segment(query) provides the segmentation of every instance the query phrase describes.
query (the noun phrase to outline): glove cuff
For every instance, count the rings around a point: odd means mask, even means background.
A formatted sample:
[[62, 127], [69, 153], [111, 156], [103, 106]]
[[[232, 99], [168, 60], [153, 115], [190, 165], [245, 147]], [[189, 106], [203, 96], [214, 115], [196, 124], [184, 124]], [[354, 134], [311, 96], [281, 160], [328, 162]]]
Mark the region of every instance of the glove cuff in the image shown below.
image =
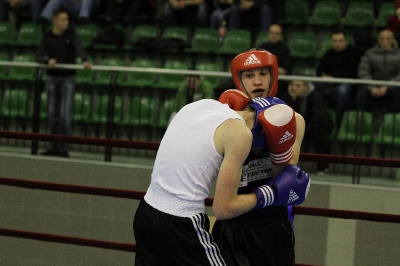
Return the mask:
[[271, 162], [276, 165], [281, 165], [289, 162], [291, 159], [293, 155], [293, 151], [291, 146], [288, 150], [282, 153], [275, 153], [271, 152], [270, 154]]
[[275, 193], [272, 187], [267, 185], [263, 185], [263, 186], [256, 188], [253, 191], [255, 194], [257, 198], [257, 203], [254, 209], [258, 209], [263, 208], [269, 206], [273, 204], [275, 200]]

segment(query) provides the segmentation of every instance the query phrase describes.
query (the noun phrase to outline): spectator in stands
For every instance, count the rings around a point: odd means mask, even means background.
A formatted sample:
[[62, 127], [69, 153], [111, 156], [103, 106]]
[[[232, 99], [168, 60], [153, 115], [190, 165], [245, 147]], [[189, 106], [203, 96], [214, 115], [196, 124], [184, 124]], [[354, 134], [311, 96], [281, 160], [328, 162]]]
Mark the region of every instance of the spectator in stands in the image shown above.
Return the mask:
[[122, 12], [121, 16], [122, 18], [122, 25], [125, 26], [129, 25], [136, 16], [141, 15], [153, 15], [155, 11], [155, 0], [108, 0], [107, 6], [105, 12], [105, 20], [107, 24], [113, 24], [115, 18], [119, 10], [123, 11]]
[[[72, 109], [74, 97], [75, 83], [75, 71], [68, 69], [59, 69], [55, 68], [59, 63], [70, 64], [75, 64], [76, 58], [81, 58], [85, 69], [91, 68], [91, 64], [88, 62], [77, 33], [73, 29], [69, 27], [69, 22], [68, 13], [63, 10], [53, 11], [52, 19], [53, 21], [53, 26], [51, 30], [47, 31], [42, 38], [37, 50], [36, 57], [37, 62], [46, 64], [49, 66], [47, 73], [45, 84], [48, 97], [48, 125], [50, 134], [56, 134], [69, 135], [71, 126]], [[69, 157], [68, 150], [70, 146], [66, 143], [51, 142], [49, 149], [41, 155]]]
[[[304, 138], [307, 143], [314, 143], [315, 152], [319, 154], [329, 154], [330, 150], [329, 136], [333, 129], [333, 122], [330, 118], [326, 104], [321, 95], [315, 89], [313, 84], [309, 82], [297, 80], [294, 80], [289, 84], [288, 89], [283, 91], [281, 98], [283, 100], [298, 113], [303, 116], [306, 124]], [[329, 172], [328, 167], [328, 163], [322, 162], [316, 162], [317, 170], [317, 175], [322, 176]]]
[[282, 1], [256, 0], [240, 0], [240, 2], [234, 5], [231, 15], [229, 29], [233, 29], [248, 28], [255, 19], [258, 20], [258, 30], [267, 32], [271, 25], [276, 19], [276, 14], [280, 13], [282, 9]]
[[99, 4], [99, 0], [49, 0], [46, 4], [43, 10], [42, 9], [41, 17], [49, 22], [53, 21], [52, 20], [52, 16], [53, 12], [61, 8], [65, 9], [68, 13], [73, 14], [78, 16], [78, 22], [82, 24], [89, 22], [90, 17], [95, 11]]
[[400, 0], [396, 0], [394, 4], [395, 6], [395, 14], [389, 17], [386, 22], [386, 29], [387, 29], [393, 32], [396, 39], [399, 44], [400, 42]]
[[[375, 47], [368, 50], [362, 57], [358, 69], [358, 77], [361, 79], [380, 80], [387, 81], [400, 81], [400, 51], [395, 40], [393, 32], [386, 29], [380, 32], [378, 38], [378, 42]], [[359, 91], [359, 102], [360, 100], [362, 110], [372, 111], [374, 106], [377, 104], [384, 104], [389, 112], [400, 112], [400, 88], [383, 85], [369, 85], [361, 87], [363, 88]]]
[[206, 0], [169, 0], [169, 2], [164, 5], [163, 20], [163, 29], [168, 27], [177, 25], [177, 23], [181, 23], [187, 20], [191, 20], [196, 18], [197, 23], [197, 27], [207, 27], [208, 23], [208, 6]]
[[0, 21], [5, 21], [6, 17], [6, 13], [9, 12], [9, 20], [12, 21], [12, 15], [14, 16], [18, 16], [21, 12], [25, 12], [30, 11], [32, 16], [32, 20], [36, 22], [40, 21], [39, 20], [40, 14], [42, 8], [43, 0], [0, 0]]
[[198, 75], [192, 76], [194, 75], [189, 75], [185, 77], [185, 81], [181, 83], [176, 94], [178, 110], [187, 104], [202, 99], [215, 99], [214, 91], [211, 85], [208, 81], [204, 80]]
[[277, 57], [279, 63], [278, 72], [279, 75], [286, 75], [290, 73], [291, 67], [291, 63], [290, 50], [287, 45], [283, 41], [283, 32], [282, 27], [278, 24], [272, 24], [268, 30], [268, 42], [259, 45], [259, 48], [266, 50], [273, 54]]
[[217, 29], [222, 26], [224, 20], [227, 24], [228, 24], [231, 12], [235, 2], [235, 0], [221, 0], [217, 1], [216, 7], [212, 13], [211, 12], [210, 21], [210, 27], [214, 29]]
[[[362, 56], [361, 51], [354, 46], [348, 44], [345, 32], [341, 30], [332, 32], [331, 37], [332, 49], [328, 50], [319, 61], [317, 68], [317, 76], [324, 78], [357, 78], [357, 71], [361, 56]], [[355, 91], [355, 87], [353, 85], [346, 83], [330, 83], [318, 82], [315, 83], [316, 89], [324, 98], [327, 103], [335, 110], [336, 123], [339, 127], [344, 112]]]
[[[177, 106], [177, 112], [185, 105], [189, 103], [197, 101], [203, 99], [216, 99], [215, 96], [214, 90], [211, 85], [208, 81], [204, 80], [198, 75], [187, 75], [184, 80], [180, 85], [176, 94]], [[170, 122], [174, 116], [175, 116], [176, 112], [171, 114]]]

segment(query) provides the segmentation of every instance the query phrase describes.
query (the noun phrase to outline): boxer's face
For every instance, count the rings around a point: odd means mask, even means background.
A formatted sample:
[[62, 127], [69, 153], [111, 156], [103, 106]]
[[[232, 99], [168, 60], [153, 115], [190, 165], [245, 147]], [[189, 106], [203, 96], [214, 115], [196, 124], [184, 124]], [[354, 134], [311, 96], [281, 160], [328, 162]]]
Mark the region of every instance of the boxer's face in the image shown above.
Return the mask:
[[240, 76], [243, 86], [251, 99], [253, 99], [257, 97], [267, 97], [270, 86], [271, 77], [269, 68], [262, 68], [260, 69], [250, 70], [241, 72]]

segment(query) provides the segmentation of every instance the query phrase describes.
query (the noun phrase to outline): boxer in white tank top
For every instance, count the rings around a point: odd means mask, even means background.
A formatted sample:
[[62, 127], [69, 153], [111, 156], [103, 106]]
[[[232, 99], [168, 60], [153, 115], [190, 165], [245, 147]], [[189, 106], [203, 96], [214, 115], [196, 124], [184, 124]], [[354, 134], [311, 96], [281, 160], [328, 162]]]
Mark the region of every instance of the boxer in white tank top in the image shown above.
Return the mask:
[[161, 142], [154, 165], [151, 183], [135, 214], [134, 227], [136, 246], [135, 266], [180, 265], [185, 266], [226, 265], [209, 232], [209, 220], [205, 213], [205, 206], [204, 201], [209, 195], [209, 190], [213, 181], [217, 178], [216, 191], [214, 197], [213, 212], [218, 219], [229, 219], [249, 211], [255, 207], [257, 200], [254, 193], [238, 195], [237, 193], [240, 183], [242, 166], [250, 151], [252, 140], [251, 129], [254, 123], [254, 111], [248, 108], [243, 111], [234, 111], [225, 104], [209, 99], [195, 102], [187, 105], [180, 110], [171, 122]]

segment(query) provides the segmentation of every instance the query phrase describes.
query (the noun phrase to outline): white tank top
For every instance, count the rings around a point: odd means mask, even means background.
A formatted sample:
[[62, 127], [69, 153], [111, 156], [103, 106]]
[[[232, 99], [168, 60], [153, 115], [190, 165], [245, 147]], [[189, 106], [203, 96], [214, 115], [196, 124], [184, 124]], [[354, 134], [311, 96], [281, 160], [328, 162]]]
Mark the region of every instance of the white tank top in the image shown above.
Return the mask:
[[217, 177], [221, 162], [223, 158], [216, 150], [213, 139], [216, 128], [225, 121], [232, 118], [243, 120], [243, 118], [225, 104], [222, 104], [217, 101], [208, 99], [204, 99], [184, 106], [176, 115], [171, 122], [162, 140], [158, 150], [152, 174], [151, 183], [144, 198], [148, 204], [161, 211], [173, 215], [183, 217], [188, 217], [205, 211], [204, 199], [209, 195], [209, 190], [212, 183]]

